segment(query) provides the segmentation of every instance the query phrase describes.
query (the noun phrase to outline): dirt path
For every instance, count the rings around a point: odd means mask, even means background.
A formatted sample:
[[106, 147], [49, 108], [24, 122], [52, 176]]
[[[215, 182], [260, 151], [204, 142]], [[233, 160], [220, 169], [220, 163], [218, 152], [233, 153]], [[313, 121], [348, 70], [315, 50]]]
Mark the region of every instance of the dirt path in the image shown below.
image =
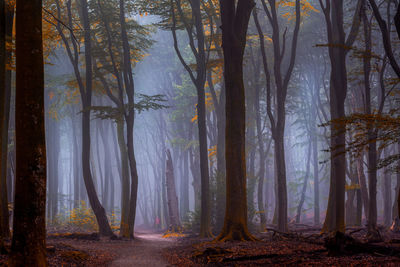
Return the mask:
[[172, 239], [163, 239], [161, 234], [147, 233], [136, 233], [136, 238], [134, 241], [126, 242], [124, 246], [120, 246], [120, 250], [115, 252], [119, 255], [117, 257], [109, 266], [113, 267], [136, 266], [168, 266], [167, 262], [162, 256], [162, 250], [165, 248], [173, 245], [175, 241]]

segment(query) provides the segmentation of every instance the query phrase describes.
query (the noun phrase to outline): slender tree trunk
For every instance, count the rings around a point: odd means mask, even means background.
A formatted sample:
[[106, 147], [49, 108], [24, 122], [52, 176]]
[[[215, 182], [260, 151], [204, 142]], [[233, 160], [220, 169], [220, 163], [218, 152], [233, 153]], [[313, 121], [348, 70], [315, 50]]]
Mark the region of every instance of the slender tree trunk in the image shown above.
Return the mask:
[[356, 160], [358, 177], [360, 186], [361, 195], [364, 208], [364, 212], [365, 218], [368, 218], [369, 208], [368, 210], [369, 204], [369, 200], [368, 191], [366, 183], [366, 179], [364, 171], [363, 159], [364, 157], [362, 153]]
[[0, 3], [0, 132], [1, 136], [0, 141], [0, 155], [1, 159], [0, 166], [0, 244], [2, 251], [3, 249], [3, 240], [10, 237], [8, 205], [7, 182], [7, 163], [8, 133], [9, 107], [9, 94], [7, 84], [6, 66], [8, 59], [8, 55], [6, 49], [7, 33], [6, 28], [7, 16], [6, 5], [5, 0], [1, 0]]
[[44, 76], [42, 30], [42, 0], [17, 0], [16, 33], [16, 82], [16, 160], [16, 187], [13, 230], [12, 248], [8, 266], [47, 266], [46, 253], [45, 205], [46, 201], [46, 154], [45, 131], [44, 98]]
[[264, 195], [263, 188], [264, 190], [265, 170], [266, 159], [264, 147], [263, 136], [261, 121], [260, 98], [260, 86], [257, 86], [255, 100], [256, 98], [255, 105], [256, 126], [257, 132], [258, 149], [259, 155], [259, 164], [258, 183], [257, 192], [258, 210], [260, 217], [260, 227], [261, 231], [264, 231], [266, 224], [266, 208], [264, 202]]
[[79, 152], [78, 143], [78, 139], [77, 141], [78, 135], [76, 129], [76, 124], [73, 118], [71, 117], [72, 136], [71, 136], [73, 144], [72, 148], [73, 152], [73, 159], [74, 187], [74, 204], [73, 206], [75, 210], [79, 207], [81, 198], [80, 197], [80, 172], [79, 159], [79, 155], [78, 150]]
[[182, 191], [181, 206], [181, 210], [183, 214], [181, 214], [182, 218], [185, 218], [187, 214], [189, 211], [189, 168], [188, 155], [188, 151], [186, 150], [182, 151], [183, 159], [183, 172], [182, 181], [181, 186], [182, 184], [181, 193]]
[[82, 15], [82, 20], [84, 36], [85, 50], [86, 76], [86, 88], [82, 88], [81, 97], [83, 109], [82, 116], [82, 160], [83, 176], [90, 204], [96, 217], [99, 227], [99, 234], [105, 236], [112, 236], [114, 235], [110, 227], [105, 211], [98, 198], [93, 180], [92, 174], [90, 168], [90, 115], [90, 110], [88, 109], [91, 105], [92, 91], [92, 66], [91, 43], [91, 38], [90, 25], [88, 11], [87, 0], [80, 0]]
[[[398, 171], [396, 174], [396, 181], [395, 198], [392, 209], [392, 218], [395, 222], [397, 218], [397, 222], [398, 221], [399, 215], [399, 211], [398, 207], [399, 207], [398, 199], [400, 199], [400, 171]], [[397, 153], [400, 154], [400, 143], [398, 143], [397, 146]], [[398, 170], [399, 170], [400, 170], [400, 160], [397, 166]]]
[[312, 143], [313, 170], [314, 182], [314, 225], [320, 225], [320, 195], [319, 176], [319, 172], [318, 149], [318, 133], [316, 125], [317, 117], [317, 98], [316, 94], [319, 94], [319, 86], [315, 86], [315, 92], [313, 97], [312, 112], [312, 119], [311, 123], [313, 124], [312, 127], [313, 136]]
[[300, 201], [297, 209], [296, 222], [296, 223], [300, 223], [300, 221], [303, 205], [305, 201], [307, 186], [308, 182], [308, 178], [310, 174], [311, 157], [312, 145], [312, 141], [310, 140], [307, 157], [306, 168], [306, 172], [305, 174], [303, 186]]
[[[0, 175], [6, 177], [7, 188], [8, 202], [12, 202], [14, 193], [13, 192], [13, 187], [14, 181], [11, 177], [11, 167], [10, 169], [11, 161], [9, 158], [10, 153], [8, 149], [9, 139], [10, 120], [11, 110], [11, 100], [12, 76], [12, 72], [11, 68], [8, 69], [6, 69], [6, 81], [5, 88], [6, 92], [5, 101], [5, 125], [7, 129], [3, 128], [3, 132], [2, 136], [3, 140], [7, 140], [7, 143], [2, 143], [2, 146], [7, 146], [7, 152], [3, 161], [2, 157], [1, 162], [6, 168], [1, 167], [2, 172]], [[8, 6], [6, 10], [6, 40], [12, 41], [13, 37], [14, 16], [15, 6], [11, 5], [11, 1], [8, 1]], [[12, 61], [13, 52], [9, 50], [7, 53], [7, 61], [10, 62]]]
[[[367, 157], [368, 161], [368, 179], [369, 201], [368, 226], [368, 237], [372, 239], [379, 238], [379, 234], [377, 231], [377, 183], [377, 146], [376, 141], [377, 133], [376, 129], [372, 129], [372, 125], [369, 125], [368, 134], [368, 138], [369, 140]], [[372, 114], [371, 86], [370, 84], [371, 62], [371, 27], [364, 7], [362, 10], [362, 16], [364, 31], [365, 53], [363, 57], [364, 84], [365, 86], [365, 112], [368, 116]]]
[[126, 144], [124, 136], [124, 122], [121, 118], [117, 122], [117, 134], [120, 153], [122, 178], [121, 181], [121, 216], [120, 231], [120, 235], [125, 238], [130, 238], [129, 233], [129, 225], [128, 221], [129, 211], [130, 187], [129, 173], [128, 156]]
[[166, 169], [166, 183], [168, 199], [169, 223], [170, 221], [169, 229], [170, 231], [175, 232], [180, 230], [181, 226], [179, 218], [178, 200], [176, 192], [174, 172], [174, 168], [173, 166], [171, 154], [169, 150], [166, 151], [167, 154]]
[[[383, 170], [384, 174], [383, 190], [384, 208], [384, 224], [385, 226], [389, 226], [391, 225], [392, 217], [392, 190], [391, 175], [390, 171], [386, 168]], [[384, 150], [385, 158], [389, 156], [388, 149], [389, 148], [385, 148]]]
[[127, 96], [129, 109], [126, 112], [125, 117], [127, 128], [127, 147], [131, 180], [129, 212], [128, 222], [129, 224], [129, 234], [132, 239], [134, 236], [134, 227], [136, 214], [138, 183], [138, 175], [134, 150], [134, 135], [133, 137], [135, 119], [134, 100], [135, 89], [134, 86], [133, 73], [131, 63], [131, 52], [126, 27], [125, 8], [125, 4], [124, 0], [119, 1], [120, 6], [119, 15], [120, 15], [121, 33], [123, 52], [123, 67], [124, 72], [123, 74], [126, 94]]
[[220, 100], [216, 111], [217, 119], [217, 161], [216, 186], [217, 190], [216, 197], [216, 211], [217, 209], [216, 218], [216, 223], [215, 227], [217, 231], [221, 230], [223, 226], [225, 210], [226, 202], [226, 175], [225, 171], [226, 167], [225, 152], [225, 129], [226, 125], [225, 112], [225, 84], [223, 84], [221, 90], [220, 96]]
[[111, 182], [112, 177], [111, 160], [112, 160], [110, 154], [111, 148], [109, 143], [108, 134], [109, 125], [108, 123], [105, 127], [104, 123], [100, 124], [100, 134], [104, 147], [104, 152], [105, 150], [104, 157], [104, 186], [105, 188], [103, 194], [103, 204], [107, 210], [111, 212], [112, 211], [112, 207], [110, 204], [110, 189], [112, 181]]

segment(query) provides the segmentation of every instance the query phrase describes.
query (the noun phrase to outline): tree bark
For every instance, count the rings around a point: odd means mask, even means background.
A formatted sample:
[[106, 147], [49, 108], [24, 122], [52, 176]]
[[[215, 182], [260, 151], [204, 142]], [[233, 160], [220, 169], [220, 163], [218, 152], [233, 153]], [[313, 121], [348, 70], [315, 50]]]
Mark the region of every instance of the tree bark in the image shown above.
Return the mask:
[[130, 188], [129, 171], [128, 158], [128, 154], [125, 140], [124, 135], [124, 122], [121, 117], [117, 122], [117, 135], [120, 153], [121, 163], [121, 173], [122, 177], [121, 182], [121, 213], [120, 232], [120, 236], [126, 238], [130, 238], [129, 225], [128, 219], [129, 215], [129, 210]]
[[226, 88], [226, 149], [225, 153], [226, 159], [226, 208], [224, 226], [220, 234], [216, 239], [220, 241], [233, 240], [254, 240], [247, 228], [246, 178], [245, 141], [245, 96], [243, 78], [243, 59], [246, 42], [247, 29], [251, 13], [255, 5], [254, 1], [244, 0], [238, 0], [237, 5], [232, 0], [220, 0], [222, 27], [222, 38], [223, 46], [225, 71], [224, 75]]
[[286, 100], [289, 83], [294, 67], [296, 56], [298, 38], [300, 27], [301, 11], [300, 0], [295, 0], [296, 19], [291, 46], [289, 61], [287, 71], [282, 74], [282, 66], [284, 54], [285, 38], [283, 38], [283, 43], [281, 47], [281, 34], [279, 26], [277, 6], [275, 0], [268, 0], [269, 8], [263, 0], [261, 2], [273, 30], [272, 37], [274, 58], [273, 69], [276, 91], [276, 116], [272, 115], [271, 98], [271, 78], [268, 66], [262, 29], [258, 21], [256, 13], [254, 13], [254, 17], [260, 40], [260, 46], [263, 60], [264, 72], [266, 76], [267, 88], [267, 112], [271, 125], [272, 136], [275, 144], [275, 160], [277, 175], [277, 226], [280, 231], [287, 231], [288, 215], [288, 205], [286, 168], [284, 142], [284, 138], [286, 119]]
[[0, 141], [0, 155], [1, 159], [0, 166], [0, 246], [3, 251], [3, 240], [10, 237], [8, 206], [7, 179], [7, 167], [8, 129], [9, 107], [9, 98], [7, 98], [9, 94], [7, 86], [7, 82], [6, 67], [8, 59], [8, 54], [6, 49], [7, 35], [6, 25], [7, 21], [7, 16], [9, 12], [6, 5], [5, 0], [1, 0], [0, 3], [0, 89], [0, 132], [1, 136]]
[[109, 224], [105, 211], [98, 198], [94, 184], [92, 174], [90, 168], [90, 120], [90, 110], [92, 95], [92, 75], [93, 71], [92, 66], [91, 43], [91, 34], [88, 10], [87, 0], [80, 0], [82, 21], [83, 26], [85, 49], [86, 77], [86, 88], [81, 87], [81, 97], [83, 109], [82, 116], [82, 160], [83, 176], [90, 204], [96, 217], [99, 227], [99, 234], [105, 236], [112, 236], [114, 235]]
[[331, 128], [331, 155], [330, 188], [327, 213], [322, 231], [335, 234], [336, 232], [340, 232], [344, 233], [345, 229], [345, 194], [346, 160], [344, 152], [345, 146], [345, 135], [346, 131], [345, 126], [335, 122], [335, 120], [345, 117], [345, 111], [344, 104], [347, 93], [346, 51], [345, 46], [345, 35], [343, 25], [343, 0], [337, 0], [333, 1], [326, 1], [326, 6], [322, 7], [326, 20], [328, 36], [328, 42], [336, 46], [329, 46], [329, 55], [331, 64], [330, 95], [330, 105], [332, 125]]
[[302, 211], [303, 205], [305, 201], [307, 186], [308, 182], [308, 178], [310, 174], [311, 156], [312, 146], [312, 142], [310, 139], [310, 143], [309, 143], [306, 166], [306, 172], [304, 178], [303, 186], [301, 194], [301, 196], [297, 210], [296, 219], [296, 223], [300, 223], [300, 219]]
[[44, 75], [42, 29], [42, 0], [17, 0], [16, 33], [16, 117], [16, 187], [13, 230], [12, 248], [8, 266], [47, 266], [46, 253], [45, 205], [46, 201], [46, 155], [44, 101]]
[[179, 218], [178, 200], [176, 192], [174, 172], [174, 169], [171, 154], [169, 149], [165, 152], [167, 153], [166, 170], [166, 183], [168, 200], [169, 222], [169, 230], [173, 232], [176, 232], [180, 230], [181, 226]]
[[[368, 125], [368, 151], [367, 155], [368, 169], [368, 183], [369, 197], [368, 230], [368, 236], [373, 239], [378, 238], [379, 234], [377, 231], [377, 201], [376, 197], [377, 193], [377, 146], [376, 142], [377, 134], [377, 129], [374, 129], [372, 125]], [[363, 7], [361, 14], [363, 22], [364, 33], [365, 51], [363, 58], [363, 67], [365, 91], [365, 114], [372, 115], [371, 85], [370, 83], [371, 65], [371, 26], [364, 8]]]
[[[388, 227], [389, 226], [391, 225], [392, 217], [392, 190], [391, 175], [390, 171], [386, 168], [383, 169], [384, 175], [383, 189], [384, 209], [384, 225]], [[386, 159], [389, 155], [387, 146], [384, 150], [385, 157]]]

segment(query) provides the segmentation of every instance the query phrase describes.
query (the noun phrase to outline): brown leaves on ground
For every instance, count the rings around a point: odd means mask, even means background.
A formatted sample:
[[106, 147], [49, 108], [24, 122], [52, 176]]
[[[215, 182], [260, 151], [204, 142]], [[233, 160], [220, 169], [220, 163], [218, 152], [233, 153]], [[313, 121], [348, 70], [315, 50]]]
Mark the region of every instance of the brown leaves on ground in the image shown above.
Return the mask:
[[320, 266], [324, 265], [329, 266], [400, 266], [400, 258], [381, 255], [378, 253], [360, 253], [346, 256], [330, 257], [322, 242], [311, 242], [304, 238], [300, 238], [284, 236], [280, 237], [271, 233], [259, 237], [263, 241], [249, 242], [226, 242], [222, 243], [210, 242], [202, 242], [198, 239], [194, 238], [188, 239], [181, 239], [178, 246], [169, 248], [164, 251], [164, 255], [169, 261], [169, 263], [178, 266], [269, 266], [285, 266], [289, 265], [300, 266]]
[[[84, 250], [76, 247], [73, 242], [80, 243], [85, 241], [75, 241], [59, 238], [53, 240], [47, 240], [47, 252], [48, 262], [49, 266], [68, 266], [72, 267], [79, 266], [86, 266], [90, 267], [99, 266], [106, 266], [113, 259], [114, 255], [106, 251], [97, 249], [97, 248]], [[0, 266], [6, 266], [8, 255], [0, 255]], [[10, 245], [8, 242], [7, 246], [9, 251]]]

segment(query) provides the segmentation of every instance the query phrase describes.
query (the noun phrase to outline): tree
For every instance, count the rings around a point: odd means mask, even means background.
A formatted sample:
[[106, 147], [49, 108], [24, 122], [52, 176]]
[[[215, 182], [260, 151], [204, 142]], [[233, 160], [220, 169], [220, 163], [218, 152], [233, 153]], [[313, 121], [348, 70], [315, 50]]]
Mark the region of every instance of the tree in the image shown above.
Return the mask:
[[272, 38], [274, 55], [274, 73], [276, 92], [276, 116], [273, 115], [271, 104], [271, 77], [265, 50], [264, 37], [262, 30], [257, 17], [257, 13], [253, 13], [260, 41], [260, 47], [263, 60], [264, 72], [266, 76], [267, 98], [267, 112], [271, 126], [272, 137], [274, 141], [275, 157], [275, 161], [277, 173], [277, 191], [278, 195], [277, 202], [277, 213], [278, 217], [277, 225], [279, 230], [283, 231], [287, 231], [287, 189], [284, 139], [284, 135], [286, 120], [286, 102], [288, 87], [295, 63], [298, 37], [300, 28], [301, 11], [300, 0], [295, 1], [296, 19], [291, 46], [290, 57], [289, 63], [286, 72], [282, 74], [282, 66], [285, 53], [286, 37], [286, 29], [283, 35], [283, 42], [282, 44], [277, 9], [277, 4], [275, 0], [269, 0], [269, 8], [264, 0], [261, 2], [273, 30]]
[[[91, 120], [90, 117], [91, 112], [90, 108], [92, 99], [93, 75], [91, 30], [89, 18], [88, 4], [86, 0], [79, 0], [80, 11], [78, 12], [81, 18], [82, 23], [84, 44], [85, 70], [86, 80], [83, 79], [80, 70], [80, 65], [79, 58], [80, 48], [73, 31], [73, 17], [71, 0], [66, 1], [67, 17], [67, 25], [61, 23], [61, 4], [59, 0], [56, 0], [57, 20], [54, 24], [62, 40], [73, 68], [75, 77], [77, 82], [80, 93], [82, 105], [82, 119], [81, 123], [82, 127], [82, 157], [81, 157], [83, 177], [89, 201], [97, 220], [99, 227], [99, 234], [106, 236], [114, 236], [109, 224], [104, 207], [101, 204], [97, 195], [90, 167], [90, 152], [91, 148], [90, 125]], [[67, 27], [68, 35], [64, 34], [65, 27]]]
[[168, 204], [168, 208], [169, 220], [170, 224], [169, 226], [169, 230], [173, 232], [179, 231], [181, 226], [180, 223], [179, 217], [178, 200], [176, 192], [175, 179], [174, 172], [174, 168], [172, 160], [171, 153], [169, 149], [167, 149], [166, 154], [167, 152], [166, 171], [166, 181]]
[[226, 162], [226, 209], [223, 229], [216, 240], [220, 241], [235, 240], [254, 240], [247, 228], [247, 209], [246, 186], [245, 134], [245, 96], [243, 78], [243, 58], [246, 45], [246, 38], [249, 21], [252, 11], [255, 5], [254, 1], [248, 0], [238, 0], [236, 5], [234, 1], [228, 0], [220, 0], [221, 17], [222, 25], [222, 38], [224, 57], [224, 63], [225, 71], [224, 75], [226, 88], [226, 148], [225, 152]]
[[[198, 124], [200, 152], [201, 193], [200, 236], [211, 236], [210, 219], [210, 200], [208, 155], [207, 138], [206, 113], [205, 96], [205, 90], [207, 58], [205, 43], [204, 28], [200, 5], [201, 0], [190, 0], [192, 21], [189, 22], [182, 8], [182, 4], [180, 0], [176, 0], [176, 8], [178, 11], [179, 17], [182, 21], [188, 35], [191, 50], [196, 60], [196, 75], [194, 72], [186, 62], [179, 49], [176, 31], [177, 18], [176, 14], [174, 1], [171, 1], [172, 27], [172, 31], [174, 42], [174, 47], [179, 59], [189, 75], [196, 88], [198, 100], [197, 101]], [[194, 35], [197, 40], [197, 48], [194, 41], [194, 40]], [[195, 28], [195, 34], [193, 33]]]
[[[346, 55], [357, 36], [359, 25], [359, 13], [361, 9], [361, 1], [358, 1], [352, 26], [349, 34], [347, 40], [344, 32], [343, 9], [343, 0], [338, 0], [332, 1], [326, 0], [324, 5], [322, 0], [319, 1], [325, 17], [328, 37], [328, 47], [331, 66], [330, 87], [329, 93], [330, 95], [330, 102], [331, 120], [333, 121], [345, 117], [345, 101], [347, 94], [347, 80]], [[330, 158], [331, 165], [330, 176], [330, 188], [327, 213], [322, 231], [335, 234], [338, 232], [344, 233], [345, 229], [345, 187], [346, 167], [345, 146], [346, 126], [339, 123], [335, 123], [331, 126], [330, 147], [332, 148]]]
[[0, 139], [1, 158], [0, 165], [0, 242], [1, 250], [3, 250], [3, 243], [4, 239], [10, 237], [9, 224], [8, 207], [7, 190], [7, 186], [6, 175], [3, 175], [4, 169], [8, 166], [3, 162], [7, 160], [7, 151], [8, 139], [3, 138], [3, 133], [8, 130], [8, 125], [6, 125], [7, 120], [6, 117], [6, 105], [7, 101], [6, 92], [6, 75], [7, 55], [6, 44], [7, 40], [6, 27], [6, 4], [4, 0], [0, 1], [0, 89], [0, 134], [2, 135]]
[[[17, 0], [16, 33], [16, 78], [17, 82], [16, 88], [16, 185], [12, 248], [9, 262], [9, 266], [47, 266], [46, 257], [45, 234], [46, 172], [45, 118], [44, 113], [44, 76], [42, 30], [42, 0]], [[29, 138], [26, 137], [29, 132]]]
[[[393, 52], [391, 39], [390, 36], [390, 28], [388, 27], [388, 23], [383, 19], [380, 13], [379, 8], [374, 0], [369, 0], [369, 2], [371, 6], [376, 20], [381, 31], [383, 44], [386, 54], [393, 69], [397, 76], [400, 78], [400, 67]], [[394, 21], [398, 35], [399, 40], [400, 38], [400, 8], [398, 4], [397, 12], [395, 16]], [[390, 10], [391, 1], [387, 3], [388, 6], [388, 10]]]

